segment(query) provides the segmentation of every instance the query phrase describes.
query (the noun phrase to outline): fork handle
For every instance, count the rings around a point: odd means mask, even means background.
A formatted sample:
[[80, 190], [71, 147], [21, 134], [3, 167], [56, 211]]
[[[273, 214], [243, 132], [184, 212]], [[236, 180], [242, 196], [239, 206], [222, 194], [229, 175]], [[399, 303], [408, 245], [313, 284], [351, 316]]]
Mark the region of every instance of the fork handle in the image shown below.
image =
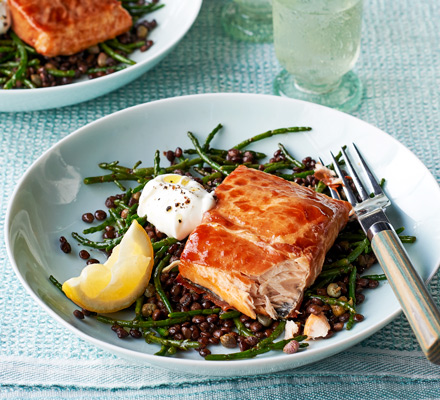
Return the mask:
[[393, 229], [386, 229], [375, 233], [371, 240], [372, 249], [376, 255], [401, 306], [416, 336], [422, 350], [430, 362], [440, 365], [440, 313], [426, 287], [410, 260], [406, 251], [402, 245], [400, 240]]

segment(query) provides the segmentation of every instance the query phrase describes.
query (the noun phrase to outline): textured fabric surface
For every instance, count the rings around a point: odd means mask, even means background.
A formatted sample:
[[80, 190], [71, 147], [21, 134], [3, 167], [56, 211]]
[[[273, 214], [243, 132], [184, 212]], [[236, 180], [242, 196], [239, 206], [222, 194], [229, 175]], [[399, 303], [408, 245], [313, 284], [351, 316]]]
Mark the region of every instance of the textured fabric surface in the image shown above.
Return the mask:
[[[6, 253], [3, 227], [8, 200], [19, 178], [39, 155], [59, 140], [78, 128], [98, 118], [124, 108], [148, 101], [187, 94], [214, 92], [272, 93], [272, 81], [280, 69], [271, 44], [250, 44], [233, 41], [223, 34], [219, 17], [224, 0], [206, 0], [192, 29], [171, 54], [152, 70], [133, 83], [106, 96], [81, 104], [60, 109], [27, 113], [0, 113], [0, 399], [108, 399], [139, 399], [143, 398], [170, 399], [176, 396], [183, 399], [278, 399], [282, 398], [401, 399], [440, 399], [440, 367], [431, 365], [424, 359], [405, 319], [401, 316], [377, 333], [352, 349], [318, 363], [282, 373], [244, 378], [215, 378], [181, 375], [144, 366], [132, 365], [73, 336], [47, 315], [28, 295], [13, 272]], [[440, 181], [440, 33], [438, 26], [440, 19], [440, 4], [437, 0], [411, 1], [370, 0], [365, 2], [365, 7], [361, 55], [355, 68], [365, 87], [362, 105], [353, 115], [386, 131], [413, 151]], [[440, 298], [439, 280], [437, 275], [429, 286], [436, 299]]]

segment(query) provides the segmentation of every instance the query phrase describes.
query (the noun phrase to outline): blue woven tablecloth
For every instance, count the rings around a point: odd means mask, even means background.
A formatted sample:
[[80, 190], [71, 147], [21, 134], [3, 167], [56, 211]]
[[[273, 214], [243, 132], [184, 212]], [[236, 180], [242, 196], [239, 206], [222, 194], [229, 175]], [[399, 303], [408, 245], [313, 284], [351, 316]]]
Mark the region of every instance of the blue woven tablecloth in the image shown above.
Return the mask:
[[[47, 111], [27, 113], [0, 113], [0, 207], [1, 211], [0, 250], [0, 399], [108, 399], [170, 399], [178, 396], [182, 399], [379, 399], [440, 399], [440, 367], [430, 365], [424, 358], [403, 315], [355, 348], [315, 364], [273, 375], [239, 378], [216, 378], [181, 375], [146, 366], [132, 365], [73, 336], [41, 310], [23, 288], [14, 274], [8, 259], [4, 243], [4, 218], [9, 198], [19, 178], [35, 159], [56, 142], [78, 128], [98, 118], [124, 108], [148, 101], [187, 94], [211, 92], [229, 92], [272, 93], [272, 81], [280, 69], [271, 44], [250, 44], [233, 41], [223, 34], [219, 17], [224, 0], [206, 0], [194, 26], [172, 54], [152, 70], [135, 82], [106, 96], [79, 105]], [[365, 7], [361, 55], [355, 69], [366, 87], [363, 102], [354, 115], [386, 131], [408, 147], [421, 159], [439, 181], [440, 175], [440, 6], [439, 0], [397, 1], [365, 0]], [[440, 298], [439, 280], [435, 276], [430, 287], [436, 299]]]

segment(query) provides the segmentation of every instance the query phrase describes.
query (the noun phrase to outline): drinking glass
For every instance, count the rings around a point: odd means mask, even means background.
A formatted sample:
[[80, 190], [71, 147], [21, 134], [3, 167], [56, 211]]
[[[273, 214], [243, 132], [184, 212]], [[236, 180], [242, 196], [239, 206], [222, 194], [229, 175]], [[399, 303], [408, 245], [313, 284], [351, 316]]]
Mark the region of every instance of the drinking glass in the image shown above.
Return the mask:
[[274, 79], [274, 92], [278, 95], [306, 100], [338, 109], [344, 111], [351, 111], [359, 105], [362, 95], [362, 85], [356, 74], [351, 71], [358, 58], [360, 50], [361, 26], [363, 0], [273, 0], [274, 45], [277, 58], [285, 69]]
[[232, 0], [222, 8], [221, 21], [225, 32], [236, 39], [253, 42], [272, 42], [273, 38], [272, 11], [272, 0]]

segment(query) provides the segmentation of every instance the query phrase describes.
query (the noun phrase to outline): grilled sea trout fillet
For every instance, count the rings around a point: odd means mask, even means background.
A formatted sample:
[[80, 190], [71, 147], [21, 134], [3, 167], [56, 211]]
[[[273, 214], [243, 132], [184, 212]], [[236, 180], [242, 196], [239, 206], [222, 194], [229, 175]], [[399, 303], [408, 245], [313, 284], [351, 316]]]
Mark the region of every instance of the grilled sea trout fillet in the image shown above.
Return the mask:
[[122, 6], [118, 0], [8, 0], [11, 12], [13, 30], [22, 40], [35, 48], [38, 53], [50, 57], [61, 55], [70, 55], [86, 49], [91, 46], [117, 36], [129, 30], [132, 25], [131, 15]]
[[179, 269], [181, 277], [212, 292], [232, 307], [253, 319], [258, 314], [267, 315], [274, 319], [281, 317], [288, 318], [295, 317], [305, 289], [312, 284], [321, 271], [326, 252], [331, 248], [339, 232], [347, 223], [351, 205], [346, 202], [332, 199], [327, 196], [270, 174], [240, 166], [214, 190], [218, 199], [216, 206], [204, 214], [202, 222], [190, 235], [180, 259]]

